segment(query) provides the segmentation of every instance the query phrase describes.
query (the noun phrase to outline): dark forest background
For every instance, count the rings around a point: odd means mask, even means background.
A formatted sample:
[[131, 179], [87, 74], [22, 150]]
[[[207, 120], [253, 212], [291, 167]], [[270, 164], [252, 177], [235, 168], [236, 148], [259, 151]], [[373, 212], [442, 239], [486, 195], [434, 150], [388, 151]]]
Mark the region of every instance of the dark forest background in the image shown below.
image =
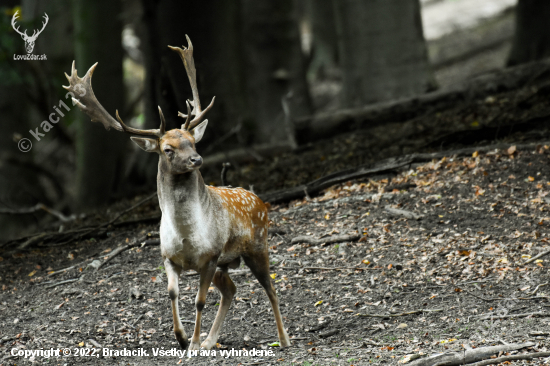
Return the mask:
[[[81, 78], [92, 64], [99, 62], [93, 78], [94, 92], [105, 108], [113, 115], [117, 108], [126, 124], [141, 128], [158, 128], [158, 105], [162, 107], [169, 128], [179, 128], [182, 122], [176, 112], [186, 110], [185, 102], [192, 95], [181, 59], [166, 46], [186, 46], [186, 33], [194, 43], [199, 89], [203, 105], [216, 95], [216, 103], [209, 115], [210, 125], [198, 149], [207, 163], [203, 171], [209, 183], [218, 184], [222, 161], [232, 162], [234, 184], [255, 184], [258, 194], [275, 190], [275, 186], [262, 185], [263, 176], [249, 181], [241, 176], [252, 169], [247, 162], [273, 167], [272, 171], [285, 170], [284, 161], [316, 144], [326, 147], [319, 170], [311, 173], [314, 178], [331, 172], [331, 164], [349, 152], [329, 148], [333, 137], [343, 134], [357, 134], [379, 110], [387, 114], [379, 123], [399, 122], [419, 118], [414, 102], [405, 113], [388, 114], [388, 105], [399, 105], [423, 95], [436, 97], [484, 73], [533, 63], [550, 56], [550, 3], [545, 0], [508, 1], [496, 12], [483, 15], [483, 7], [493, 0], [289, 0], [208, 0], [194, 1], [161, 0], [5, 1], [0, 4], [0, 229], [1, 242], [44, 227], [59, 228], [59, 221], [80, 220], [83, 214], [103, 212], [115, 202], [156, 190], [157, 157], [137, 150], [125, 134], [106, 130], [75, 108], [63, 88], [73, 60]], [[26, 55], [25, 44], [11, 24], [16, 11], [19, 30], [41, 29], [45, 12], [50, 19], [37, 40], [32, 54], [48, 56], [46, 61], [15, 60], [13, 55]], [[47, 121], [57, 108], [66, 113], [55, 125]], [[445, 30], [446, 17], [457, 17], [455, 29]], [[33, 142], [29, 153], [19, 149], [22, 138]], [[38, 142], [28, 130], [45, 134]], [[60, 100], [68, 105], [70, 112], [63, 109]], [[463, 128], [463, 121], [457, 121], [456, 128]]]

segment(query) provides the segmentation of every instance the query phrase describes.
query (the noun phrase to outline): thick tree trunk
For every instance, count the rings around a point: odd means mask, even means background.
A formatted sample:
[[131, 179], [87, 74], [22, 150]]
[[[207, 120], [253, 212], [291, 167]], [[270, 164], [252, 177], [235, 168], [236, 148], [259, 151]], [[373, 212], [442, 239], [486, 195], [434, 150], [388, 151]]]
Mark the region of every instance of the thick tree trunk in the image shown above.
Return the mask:
[[254, 116], [253, 134], [255, 143], [278, 142], [286, 140], [288, 132], [284, 127], [284, 113], [281, 104], [281, 100], [287, 93], [292, 92], [289, 102], [289, 108], [293, 118], [299, 117], [311, 114], [311, 104], [305, 77], [305, 70], [304, 59], [301, 51], [298, 25], [295, 18], [293, 0], [264, 1], [252, 0], [243, 0], [243, 18], [244, 22], [243, 39], [247, 64], [246, 75], [250, 105]]
[[[108, 112], [114, 115], [116, 109], [122, 110], [124, 106], [124, 92], [122, 76], [122, 58], [123, 54], [121, 44], [122, 25], [120, 20], [121, 6], [120, 1], [100, 0], [82, 0], [73, 3], [75, 30], [76, 65], [80, 76], [84, 75], [88, 68], [96, 62], [100, 62], [93, 78], [93, 87], [95, 95]], [[109, 200], [121, 178], [124, 154], [128, 136], [115, 131], [106, 131], [99, 123], [91, 123], [88, 116], [78, 111], [76, 149], [77, 153], [76, 190], [77, 205], [79, 209], [88, 209], [100, 206]]]
[[312, 38], [312, 58], [309, 66], [308, 75], [309, 78], [323, 78], [327, 72], [336, 67], [338, 62], [338, 41], [334, 10], [334, 0], [308, 0], [307, 7], [308, 16], [311, 24]]
[[427, 51], [422, 28], [419, 0], [337, 0], [335, 5], [340, 45], [341, 64], [343, 73], [343, 91], [342, 95], [344, 107], [355, 107], [379, 101], [395, 99], [423, 93], [434, 88], [435, 83], [428, 62]]
[[513, 45], [508, 62], [508, 66], [512, 66], [542, 59], [550, 56], [550, 28], [547, 23], [550, 18], [550, 2], [546, 0], [519, 0], [516, 9], [516, 29], [513, 41]]

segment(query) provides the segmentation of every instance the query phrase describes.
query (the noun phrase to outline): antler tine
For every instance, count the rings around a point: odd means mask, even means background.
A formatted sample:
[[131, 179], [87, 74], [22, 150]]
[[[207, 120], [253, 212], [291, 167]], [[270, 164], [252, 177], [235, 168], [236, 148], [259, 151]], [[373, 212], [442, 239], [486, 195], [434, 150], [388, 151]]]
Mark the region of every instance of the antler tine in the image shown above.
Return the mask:
[[18, 25], [16, 29], [16, 19], [19, 17], [18, 12], [19, 11], [16, 11], [13, 16], [12, 19], [11, 24], [13, 28], [16, 32], [22, 36], [24, 35], [27, 36], [26, 31], [24, 32], [19, 31], [19, 27]]
[[73, 100], [83, 112], [84, 112], [90, 117], [92, 122], [101, 122], [108, 131], [111, 127], [118, 131], [139, 135], [153, 136], [162, 137], [164, 133], [164, 124], [161, 120], [161, 129], [156, 129], [142, 130], [126, 126], [120, 117], [117, 109], [116, 114], [117, 121], [109, 114], [96, 98], [92, 88], [91, 80], [98, 63], [93, 64], [83, 78], [78, 77], [75, 65], [75, 61], [73, 61], [70, 76], [65, 73], [70, 85], [62, 86], [73, 94]]
[[185, 117], [186, 119], [185, 123], [182, 125], [182, 129], [184, 130], [188, 130], [189, 128], [190, 118], [192, 111], [191, 113], [191, 109], [190, 104], [188, 100], [186, 100], [187, 111], [187, 115], [182, 114], [184, 113], [178, 112], [178, 116], [183, 117], [181, 118]]
[[183, 46], [183, 48], [167, 46], [172, 50], [178, 53], [184, 64], [191, 86], [193, 97], [193, 111], [185, 115], [179, 111], [179, 116], [188, 118], [190, 114], [194, 114], [195, 117], [190, 121], [186, 121], [184, 125], [190, 130], [199, 124], [204, 118], [206, 113], [210, 110], [214, 103], [215, 96], [209, 106], [203, 111], [201, 107], [198, 90], [196, 79], [196, 71], [193, 56], [193, 46], [190, 38], [186, 35], [188, 46], [187, 48]]
[[[45, 19], [46, 20], [42, 22], [43, 26], [41, 30], [37, 32], [36, 37], [43, 31], [48, 23], [49, 19], [48, 15], [45, 12], [45, 15], [43, 16]], [[33, 36], [34, 38], [34, 33]], [[35, 31], [36, 33], [36, 30]]]
[[159, 130], [160, 134], [163, 135], [165, 134], [166, 124], [165, 118], [162, 111], [160, 106], [158, 106], [159, 114], [161, 121], [160, 127]]

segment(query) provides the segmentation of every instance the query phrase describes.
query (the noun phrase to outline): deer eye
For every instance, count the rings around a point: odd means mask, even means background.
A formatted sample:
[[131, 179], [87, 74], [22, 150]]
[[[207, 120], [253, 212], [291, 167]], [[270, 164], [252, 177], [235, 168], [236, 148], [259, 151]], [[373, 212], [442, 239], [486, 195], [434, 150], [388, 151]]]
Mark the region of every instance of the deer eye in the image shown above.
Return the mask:
[[170, 155], [174, 153], [174, 151], [173, 150], [169, 148], [165, 148], [164, 150], [165, 154], [170, 156]]

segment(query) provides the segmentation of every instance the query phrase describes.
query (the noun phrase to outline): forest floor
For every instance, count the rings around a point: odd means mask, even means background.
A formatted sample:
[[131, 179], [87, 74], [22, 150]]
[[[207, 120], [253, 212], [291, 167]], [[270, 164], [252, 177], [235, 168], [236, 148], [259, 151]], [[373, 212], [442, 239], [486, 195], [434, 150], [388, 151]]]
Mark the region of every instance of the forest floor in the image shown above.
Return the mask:
[[[55, 241], [24, 250], [2, 250], [0, 265], [0, 365], [28, 363], [60, 365], [83, 364], [158, 365], [170, 364], [225, 365], [334, 365], [397, 364], [422, 355], [528, 341], [534, 344], [509, 354], [549, 350], [550, 318], [550, 256], [525, 264], [528, 259], [548, 249], [550, 221], [549, 208], [550, 199], [549, 146], [543, 144], [524, 151], [514, 147], [460, 158], [451, 156], [425, 164], [408, 167], [389, 179], [366, 179], [331, 187], [320, 196], [271, 207], [269, 244], [274, 281], [279, 297], [284, 321], [294, 345], [284, 350], [270, 345], [277, 341], [274, 319], [264, 291], [246, 268], [237, 269], [232, 276], [238, 290], [222, 330], [216, 355], [180, 359], [175, 356], [153, 356], [153, 349], [180, 349], [174, 337], [166, 279], [158, 245], [154, 245], [159, 223], [110, 226], [102, 234], [71, 245], [55, 246]], [[187, 333], [191, 333], [198, 277], [184, 272], [180, 284], [180, 309]], [[25, 359], [11, 354], [13, 348], [24, 350], [68, 348], [73, 356], [46, 358], [39, 356]], [[210, 289], [203, 317], [203, 340], [214, 318], [219, 301], [218, 290]], [[150, 357], [105, 357], [99, 346], [114, 350], [143, 348]], [[131, 219], [158, 214], [157, 202], [149, 201], [128, 214]], [[269, 355], [221, 357], [220, 350], [270, 350]], [[133, 247], [116, 255], [97, 271], [89, 265], [95, 260], [102, 262], [125, 244]], [[337, 241], [340, 235], [355, 235], [353, 240], [329, 244], [328, 239]], [[74, 357], [76, 353], [90, 352], [88, 357]], [[50, 273], [66, 267], [74, 267], [60, 273]], [[543, 358], [532, 362], [542, 364]]]

